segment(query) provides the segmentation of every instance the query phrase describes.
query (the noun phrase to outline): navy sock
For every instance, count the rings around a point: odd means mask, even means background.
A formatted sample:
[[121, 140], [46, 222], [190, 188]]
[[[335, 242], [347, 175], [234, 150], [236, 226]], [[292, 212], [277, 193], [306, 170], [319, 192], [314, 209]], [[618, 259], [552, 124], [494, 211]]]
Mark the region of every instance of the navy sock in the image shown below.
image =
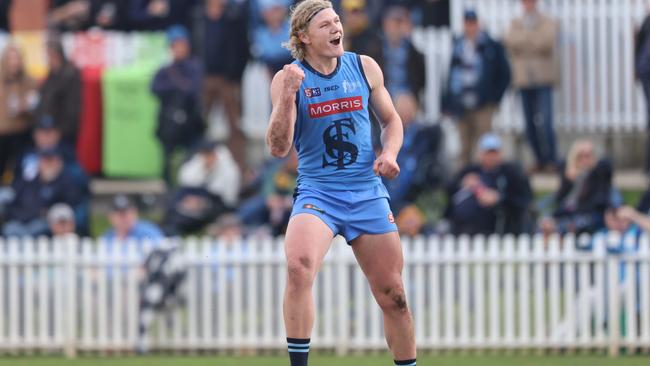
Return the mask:
[[398, 366], [416, 366], [416, 359], [412, 359], [408, 360], [400, 360], [402, 361], [395, 360], [395, 365]]
[[310, 343], [310, 339], [287, 338], [289, 357], [290, 355], [290, 366], [308, 366], [308, 359]]

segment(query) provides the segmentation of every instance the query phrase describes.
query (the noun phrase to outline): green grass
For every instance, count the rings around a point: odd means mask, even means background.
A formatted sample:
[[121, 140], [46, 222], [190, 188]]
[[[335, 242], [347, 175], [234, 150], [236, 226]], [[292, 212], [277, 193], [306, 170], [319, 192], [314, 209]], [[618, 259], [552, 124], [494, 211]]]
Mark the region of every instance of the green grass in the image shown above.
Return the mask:
[[[67, 360], [62, 358], [16, 357], [10, 357], [0, 358], [0, 366], [222, 366], [288, 366], [288, 360], [282, 357], [168, 357], [160, 357], [98, 358], [87, 358], [83, 357], [73, 360]], [[641, 356], [614, 358], [603, 356], [498, 356], [491, 355], [485, 356], [473, 355], [469, 356], [441, 356], [421, 357], [417, 363], [422, 366], [611, 366], [635, 366], [648, 365], [650, 361], [647, 357]], [[313, 356], [309, 366], [390, 366], [392, 363], [389, 356], [367, 356], [340, 358], [329, 356]]]

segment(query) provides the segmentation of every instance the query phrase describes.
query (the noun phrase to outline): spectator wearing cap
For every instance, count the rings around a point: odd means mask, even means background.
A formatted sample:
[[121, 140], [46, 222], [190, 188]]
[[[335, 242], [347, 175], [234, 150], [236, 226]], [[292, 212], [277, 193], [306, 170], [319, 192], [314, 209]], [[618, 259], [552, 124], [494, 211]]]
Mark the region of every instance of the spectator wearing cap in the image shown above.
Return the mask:
[[198, 145], [197, 151], [180, 167], [178, 179], [179, 188], [166, 213], [163, 226], [164, 232], [169, 236], [191, 233], [201, 229], [213, 221], [225, 211], [234, 209], [237, 204], [241, 180], [241, 176], [236, 163], [227, 147], [212, 141], [205, 141]]
[[245, 172], [247, 168], [246, 155], [246, 137], [241, 126], [242, 105], [241, 92], [241, 86], [244, 70], [250, 57], [248, 33], [248, 1], [206, 0], [205, 5], [203, 45], [203, 59], [206, 73], [204, 82], [203, 97], [204, 116], [207, 116], [215, 103], [221, 105], [225, 113], [229, 126], [228, 146], [234, 157], [241, 171]]
[[513, 69], [513, 86], [520, 91], [526, 126], [526, 136], [535, 156], [536, 162], [535, 171], [545, 170], [554, 172], [556, 168], [556, 145], [553, 121], [552, 87], [557, 83], [558, 75], [556, 68], [557, 31], [555, 22], [537, 9], [537, 0], [521, 0], [524, 11], [524, 15], [513, 20], [504, 39]]
[[47, 218], [50, 234], [55, 237], [58, 237], [76, 233], [75, 215], [71, 207], [64, 203], [57, 203], [48, 210]]
[[38, 177], [30, 181], [25, 181], [17, 177], [12, 184], [15, 195], [13, 201], [7, 206], [7, 222], [4, 227], [3, 232], [5, 236], [34, 236], [46, 234], [48, 230], [48, 225], [46, 217], [49, 208], [58, 203], [63, 203], [81, 210], [88, 187], [81, 187], [75, 180], [73, 176], [64, 169], [64, 163], [61, 151], [55, 147], [39, 151]]
[[540, 227], [544, 233], [554, 232], [565, 233], [592, 233], [604, 227], [604, 211], [612, 204], [612, 165], [607, 159], [598, 159], [595, 150], [593, 142], [587, 139], [578, 139], [571, 146], [566, 161], [559, 165], [560, 188], [551, 197], [552, 204], [543, 210], [551, 215], [542, 217], [540, 221]]
[[456, 120], [461, 142], [461, 151], [460, 162], [461, 166], [468, 165], [474, 154], [473, 150], [480, 136], [492, 129], [492, 118], [510, 82], [511, 77], [510, 70], [503, 46], [498, 42], [492, 39], [487, 32], [481, 30], [477, 14], [474, 10], [466, 10], [464, 14], [464, 30], [463, 34], [454, 38], [452, 46], [452, 53], [446, 89], [443, 94], [442, 107], [443, 113], [453, 116]]
[[252, 47], [252, 52], [255, 57], [265, 64], [271, 77], [285, 65], [291, 63], [293, 60], [289, 51], [281, 45], [289, 39], [289, 31], [288, 8], [290, 4], [290, 0], [258, 0], [259, 11], [262, 19], [262, 23], [256, 26], [253, 32]]
[[377, 61], [384, 71], [385, 83], [387, 88], [391, 95], [410, 93], [416, 97], [419, 101], [425, 85], [426, 77], [424, 55], [415, 48], [410, 40], [412, 35], [412, 24], [409, 9], [399, 6], [392, 6], [387, 9], [382, 20], [382, 52]]
[[4, 49], [0, 58], [0, 185], [2, 185], [4, 175], [12, 170], [11, 164], [15, 161], [21, 151], [29, 142], [29, 133], [32, 114], [38, 99], [36, 83], [26, 74], [22, 52], [16, 44], [10, 42]]
[[47, 42], [47, 55], [49, 70], [47, 77], [42, 85], [40, 89], [40, 102], [37, 109], [37, 115], [39, 118], [46, 115], [50, 116], [54, 121], [55, 126], [61, 131], [63, 141], [76, 148], [77, 134], [79, 124], [81, 99], [81, 79], [79, 70], [70, 62], [66, 59], [62, 44], [59, 40], [53, 39]]
[[201, 104], [201, 93], [203, 81], [203, 72], [198, 60], [192, 57], [187, 29], [179, 24], [168, 28], [167, 37], [172, 56], [172, 63], [162, 67], [153, 78], [151, 85], [151, 90], [159, 100], [160, 104], [156, 134], [161, 143], [163, 152], [163, 177], [167, 183], [171, 185], [171, 178], [170, 165], [173, 152], [178, 148], [188, 148], [196, 143], [202, 136], [204, 129]]
[[342, 19], [345, 32], [344, 42], [346, 50], [360, 54], [369, 56], [376, 60], [383, 58], [383, 45], [380, 33], [372, 23], [366, 7], [366, 0], [344, 0], [341, 2], [342, 14]]
[[492, 133], [485, 133], [478, 141], [478, 161], [465, 167], [457, 174], [448, 188], [448, 204], [445, 215], [450, 223], [453, 234], [490, 234], [494, 233], [503, 234], [509, 233], [518, 234], [525, 231], [527, 211], [532, 199], [532, 192], [528, 178], [517, 164], [503, 161], [501, 138]]
[[16, 176], [26, 181], [32, 180], [36, 178], [38, 171], [39, 151], [54, 148], [58, 149], [62, 155], [66, 166], [85, 176], [82, 169], [76, 159], [76, 154], [73, 148], [61, 140], [61, 132], [54, 123], [53, 117], [46, 115], [40, 118], [34, 127], [32, 135], [34, 143], [34, 148], [26, 150], [17, 161], [15, 173]]
[[109, 215], [110, 229], [103, 233], [101, 237], [107, 241], [111, 247], [114, 241], [122, 241], [135, 240], [142, 244], [142, 240], [150, 240], [154, 245], [158, 241], [163, 238], [163, 233], [156, 225], [146, 220], [140, 219], [139, 214], [139, 210], [129, 197], [120, 194], [113, 197]]

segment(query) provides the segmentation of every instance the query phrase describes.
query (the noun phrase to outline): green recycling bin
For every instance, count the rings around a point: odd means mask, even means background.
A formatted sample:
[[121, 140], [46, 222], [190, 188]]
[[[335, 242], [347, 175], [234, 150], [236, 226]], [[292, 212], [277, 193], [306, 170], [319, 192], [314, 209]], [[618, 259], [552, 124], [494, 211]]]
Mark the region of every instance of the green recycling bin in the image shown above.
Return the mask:
[[114, 67], [106, 70], [103, 77], [103, 112], [104, 116], [103, 139], [103, 172], [105, 176], [112, 177], [139, 178], [156, 178], [160, 176], [162, 168], [162, 155], [160, 146], [155, 134], [158, 109], [158, 101], [150, 91], [150, 84], [155, 72], [160, 68], [160, 62], [140, 62], [127, 66]]

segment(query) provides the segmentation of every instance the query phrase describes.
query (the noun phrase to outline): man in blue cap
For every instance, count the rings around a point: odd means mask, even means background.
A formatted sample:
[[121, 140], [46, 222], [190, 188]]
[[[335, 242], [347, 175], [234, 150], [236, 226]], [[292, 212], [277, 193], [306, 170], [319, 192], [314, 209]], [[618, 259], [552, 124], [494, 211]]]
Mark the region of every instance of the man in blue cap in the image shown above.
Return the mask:
[[49, 228], [46, 217], [49, 208], [58, 203], [64, 203], [74, 208], [78, 207], [83, 203], [87, 190], [76, 182], [73, 176], [65, 169], [61, 150], [55, 147], [39, 151], [38, 173], [34, 180], [25, 181], [17, 177], [11, 185], [16, 197], [8, 204], [7, 215], [7, 222], [3, 229], [3, 236], [35, 236], [47, 234]]
[[158, 71], [153, 80], [151, 86], [152, 91], [160, 101], [160, 108], [158, 116], [158, 125], [156, 133], [163, 147], [164, 161], [163, 177], [167, 183], [171, 182], [170, 160], [175, 149], [179, 147], [188, 148], [201, 138], [204, 130], [204, 126], [201, 114], [201, 95], [203, 75], [199, 62], [191, 56], [191, 51], [188, 32], [184, 26], [176, 25], [169, 28], [167, 32], [167, 38], [172, 57], [172, 62]]
[[478, 152], [477, 163], [470, 164], [461, 170], [448, 188], [449, 201], [445, 215], [451, 224], [451, 229], [454, 234], [476, 234], [509, 233], [518, 234], [524, 231], [524, 220], [526, 211], [532, 199], [532, 191], [527, 177], [517, 164], [505, 162], [501, 153], [502, 145], [501, 140], [496, 134], [489, 132], [481, 136], [477, 145]]

